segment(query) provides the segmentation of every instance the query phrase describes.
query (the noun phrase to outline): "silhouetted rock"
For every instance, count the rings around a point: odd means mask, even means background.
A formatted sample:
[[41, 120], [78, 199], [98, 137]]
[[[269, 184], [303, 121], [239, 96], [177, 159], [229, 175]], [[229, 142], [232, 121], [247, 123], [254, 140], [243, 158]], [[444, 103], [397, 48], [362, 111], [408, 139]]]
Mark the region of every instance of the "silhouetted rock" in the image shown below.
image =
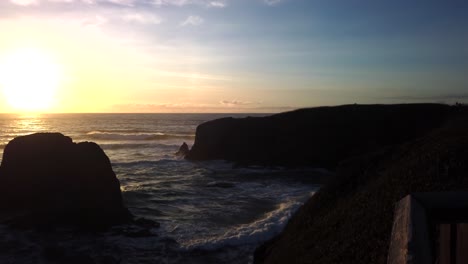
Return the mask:
[[183, 142], [183, 143], [180, 147], [178, 151], [176, 153], [177, 156], [185, 157], [189, 152], [189, 148], [187, 144], [185, 143], [187, 142]]
[[383, 148], [377, 151], [348, 159], [339, 166], [336, 177], [313, 196], [291, 219], [281, 234], [257, 249], [254, 263], [315, 263], [319, 264], [348, 263], [352, 264], [373, 263], [382, 264], [387, 263], [387, 255], [391, 234], [395, 203], [409, 194], [416, 192], [451, 191], [468, 191], [468, 114], [465, 110], [465, 117], [457, 117], [422, 137], [402, 144]]
[[145, 228], [156, 228], [160, 227], [160, 223], [154, 221], [149, 219], [143, 218], [138, 218], [136, 219], [135, 219], [134, 223], [140, 227]]
[[73, 251], [64, 247], [56, 246], [46, 246], [43, 250], [43, 258], [49, 263], [56, 263], [79, 264], [96, 264], [96, 263], [91, 256], [82, 253], [80, 254]]
[[297, 110], [265, 117], [251, 117], [239, 119], [229, 118], [224, 118], [204, 123], [197, 127], [195, 142], [186, 158], [192, 160], [209, 160], [220, 159], [237, 162], [242, 165], [268, 165], [334, 167], [343, 159], [377, 149], [383, 146], [399, 143], [416, 137], [442, 124], [445, 120], [450, 111], [450, 106], [438, 104], [403, 104], [401, 105], [348, 105], [332, 107], [321, 107]]
[[125, 233], [124, 231], [124, 234], [125, 236], [134, 238], [147, 237], [156, 236], [156, 235], [152, 233], [149, 229], [138, 229], [140, 230], [135, 230], [129, 231]]
[[9, 142], [4, 151], [2, 163], [0, 167], [0, 213], [3, 221], [18, 226], [48, 226], [58, 223], [70, 224], [84, 226], [103, 227], [115, 224], [129, 222], [133, 217], [123, 205], [119, 181], [112, 169], [110, 161], [103, 151], [97, 144], [89, 142], [73, 143], [71, 139], [58, 133], [39, 133], [31, 135], [18, 137]]

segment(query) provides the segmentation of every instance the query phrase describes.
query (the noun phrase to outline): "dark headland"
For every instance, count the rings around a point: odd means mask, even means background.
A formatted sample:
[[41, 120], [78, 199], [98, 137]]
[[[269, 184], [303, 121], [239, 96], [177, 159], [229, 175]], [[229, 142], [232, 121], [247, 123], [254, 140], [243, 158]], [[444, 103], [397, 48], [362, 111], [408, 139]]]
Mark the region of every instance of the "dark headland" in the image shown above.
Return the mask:
[[301, 166], [310, 166], [332, 168], [336, 167], [338, 163], [347, 157], [354, 156], [378, 149], [384, 146], [397, 144], [420, 136], [441, 125], [447, 118], [453, 109], [446, 105], [436, 104], [403, 104], [399, 105], [347, 105], [332, 107], [321, 107], [297, 110], [265, 117], [225, 118], [207, 122], [197, 126], [195, 142], [186, 158], [190, 160], [211, 160], [216, 159], [232, 161], [240, 164], [271, 165], [281, 165], [290, 167]]
[[294, 215], [281, 234], [259, 247], [255, 253], [255, 263], [386, 263], [391, 233], [395, 203], [412, 192], [468, 190], [468, 110], [462, 105], [450, 106], [439, 104], [404, 104], [399, 105], [351, 105], [303, 109], [267, 117], [238, 119], [226, 118], [204, 123], [197, 128], [195, 143], [187, 156], [190, 160], [225, 159], [244, 165], [255, 164], [259, 165], [306, 166], [325, 167], [335, 172], [335, 176]]
[[75, 143], [70, 138], [58, 133], [39, 133], [31, 135], [18, 137], [9, 142], [5, 148], [2, 163], [0, 167], [0, 221], [4, 223], [20, 227], [52, 227], [58, 224], [77, 226], [95, 229], [108, 227], [116, 224], [129, 223], [133, 217], [123, 203], [119, 182], [105, 153], [97, 144], [89, 142]]

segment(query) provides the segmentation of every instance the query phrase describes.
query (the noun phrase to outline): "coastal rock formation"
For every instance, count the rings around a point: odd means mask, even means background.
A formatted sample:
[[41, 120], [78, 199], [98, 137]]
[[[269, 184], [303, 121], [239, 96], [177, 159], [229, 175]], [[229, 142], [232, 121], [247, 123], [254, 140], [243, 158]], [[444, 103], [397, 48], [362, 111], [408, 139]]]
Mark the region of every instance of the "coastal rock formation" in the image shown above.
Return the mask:
[[328, 264], [339, 263], [382, 263], [386, 263], [392, 227], [394, 207], [397, 202], [408, 194], [416, 192], [449, 191], [468, 191], [468, 116], [465, 112], [462, 116], [453, 117], [443, 126], [417, 139], [398, 145], [383, 148], [374, 152], [348, 159], [339, 166], [336, 177], [311, 198], [293, 217], [280, 235], [258, 248], [255, 254], [255, 263], [324, 263]]
[[189, 148], [187, 144], [185, 143], [187, 142], [183, 142], [183, 143], [179, 148], [179, 150], [175, 153], [177, 156], [184, 157], [188, 154], [189, 150]]
[[58, 133], [40, 133], [14, 138], [5, 148], [2, 163], [0, 167], [0, 209], [1, 221], [20, 226], [52, 225], [56, 223], [102, 227], [130, 221], [132, 217], [128, 210], [124, 207], [121, 194], [120, 184], [113, 171], [109, 159], [103, 151], [97, 144], [89, 142], [73, 143], [71, 138]]
[[244, 164], [296, 166], [309, 166], [333, 168], [343, 159], [378, 149], [384, 146], [403, 142], [421, 135], [430, 130], [442, 124], [450, 111], [450, 106], [438, 104], [403, 104], [401, 105], [347, 105], [332, 107], [321, 107], [297, 110], [265, 117], [249, 117], [240, 119], [230, 118], [225, 118], [207, 122], [197, 126], [195, 142], [186, 158], [190, 160], [206, 160], [221, 159]]

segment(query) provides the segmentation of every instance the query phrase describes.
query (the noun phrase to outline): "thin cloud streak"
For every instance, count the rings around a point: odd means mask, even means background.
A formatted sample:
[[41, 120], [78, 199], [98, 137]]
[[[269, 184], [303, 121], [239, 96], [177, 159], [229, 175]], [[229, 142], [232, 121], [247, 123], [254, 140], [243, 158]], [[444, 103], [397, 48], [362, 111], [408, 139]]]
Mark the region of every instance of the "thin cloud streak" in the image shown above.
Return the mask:
[[194, 5], [215, 8], [224, 8], [228, 5], [226, 1], [220, 1], [198, 0], [156, 0], [148, 1], [126, 0], [9, 0], [9, 2], [15, 5], [24, 6], [30, 6], [51, 3], [61, 4], [60, 3], [66, 4], [71, 3], [78, 4], [80, 3], [88, 5], [102, 5], [111, 4], [124, 7], [135, 7], [140, 5], [145, 6], [151, 5], [160, 7], [163, 6], [176, 6], [181, 7], [185, 6]]
[[147, 113], [218, 113], [275, 113], [294, 110], [298, 107], [284, 106], [251, 106], [239, 105], [235, 107], [227, 105], [211, 104], [182, 103], [167, 103], [145, 104], [133, 103], [135, 104], [117, 104], [112, 106], [112, 112], [124, 112]]
[[157, 71], [156, 74], [164, 76], [177, 77], [191, 79], [198, 79], [211, 80], [226, 81], [230, 81], [233, 79], [231, 78], [226, 76], [214, 75], [195, 73], [189, 73], [177, 72], [161, 71]]
[[80, 23], [82, 26], [87, 27], [87, 26], [94, 27], [98, 27], [103, 25], [107, 23], [108, 21], [107, 19], [102, 16], [98, 15], [95, 15], [95, 16], [83, 18]]
[[10, 0], [10, 2], [16, 5], [24, 6], [37, 5], [39, 4], [39, 1], [37, 0]]
[[152, 14], [148, 14], [136, 12], [132, 12], [134, 13], [128, 13], [122, 16], [122, 19], [126, 22], [136, 23], [141, 24], [161, 24], [162, 20], [162, 19]]
[[264, 3], [269, 6], [273, 6], [277, 5], [283, 1], [281, 0], [263, 0]]
[[225, 1], [218, 1], [198, 0], [154, 0], [151, 4], [158, 6], [178, 6], [183, 7], [181, 6], [195, 5], [209, 7], [225, 8], [227, 5]]
[[199, 16], [194, 16], [190, 15], [192, 16], [187, 17], [187, 19], [182, 22], [181, 21], [181, 26], [198, 26], [204, 23], [204, 19]]
[[226, 3], [218, 1], [212, 1], [208, 3], [208, 7], [222, 8], [226, 7]]
[[220, 104], [223, 105], [232, 107], [233, 106], [245, 106], [247, 105], [262, 104], [258, 102], [243, 101], [238, 100], [234, 99], [235, 100], [224, 100], [220, 101]]

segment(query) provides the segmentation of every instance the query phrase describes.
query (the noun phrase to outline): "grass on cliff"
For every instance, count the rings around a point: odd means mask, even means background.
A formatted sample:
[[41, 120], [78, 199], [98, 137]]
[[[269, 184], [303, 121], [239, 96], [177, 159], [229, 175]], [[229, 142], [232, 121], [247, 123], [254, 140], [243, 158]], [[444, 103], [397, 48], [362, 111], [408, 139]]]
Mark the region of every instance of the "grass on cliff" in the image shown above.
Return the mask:
[[395, 203], [411, 192], [448, 191], [468, 191], [468, 116], [454, 118], [442, 127], [419, 139], [396, 146], [384, 148], [379, 151], [347, 160], [339, 167], [336, 179], [325, 187], [306, 203], [291, 220], [282, 234], [258, 249], [256, 253], [256, 263], [361, 263], [386, 263], [387, 253], [390, 239]]

